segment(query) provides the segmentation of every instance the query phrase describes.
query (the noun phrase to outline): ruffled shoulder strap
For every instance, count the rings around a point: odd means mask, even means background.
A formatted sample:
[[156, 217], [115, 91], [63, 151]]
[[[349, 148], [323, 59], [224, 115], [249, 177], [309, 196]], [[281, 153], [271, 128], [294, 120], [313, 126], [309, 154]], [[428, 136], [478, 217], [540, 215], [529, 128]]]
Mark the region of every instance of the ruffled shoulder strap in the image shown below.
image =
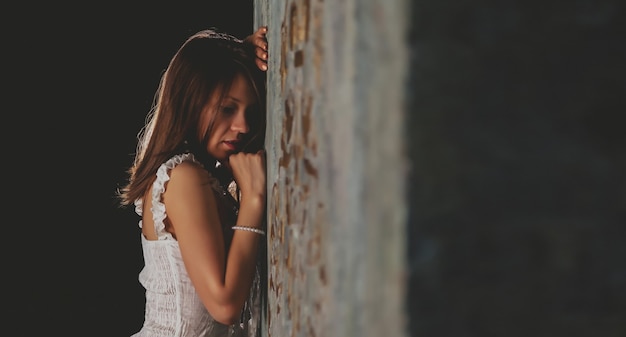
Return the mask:
[[[155, 226], [155, 231], [159, 240], [173, 239], [172, 235], [165, 230], [164, 220], [166, 217], [165, 205], [161, 201], [161, 196], [165, 191], [165, 185], [170, 179], [170, 171], [179, 164], [185, 161], [192, 161], [201, 165], [202, 165], [194, 156], [192, 153], [182, 153], [174, 156], [160, 166], [156, 173], [157, 177], [152, 186], [152, 209], [153, 219]], [[135, 200], [135, 210], [138, 215], [142, 216], [142, 199]], [[139, 225], [141, 228], [142, 224], [140, 221]]]

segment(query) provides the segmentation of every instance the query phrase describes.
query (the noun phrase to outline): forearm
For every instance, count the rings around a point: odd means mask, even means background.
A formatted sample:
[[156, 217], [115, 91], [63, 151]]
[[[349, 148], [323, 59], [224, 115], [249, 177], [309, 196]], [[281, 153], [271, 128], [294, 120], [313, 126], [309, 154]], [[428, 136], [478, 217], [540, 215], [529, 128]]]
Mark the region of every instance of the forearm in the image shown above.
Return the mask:
[[[257, 259], [260, 240], [265, 238], [261, 234], [249, 231], [239, 230], [235, 230], [227, 257], [225, 280], [225, 284], [237, 291], [230, 292], [233, 296], [233, 301], [242, 306], [249, 293], [249, 290], [255, 274], [255, 267]], [[248, 199], [242, 199], [240, 209], [238, 215], [236, 226], [254, 227], [260, 229], [265, 209], [265, 204], [263, 198], [252, 198]]]

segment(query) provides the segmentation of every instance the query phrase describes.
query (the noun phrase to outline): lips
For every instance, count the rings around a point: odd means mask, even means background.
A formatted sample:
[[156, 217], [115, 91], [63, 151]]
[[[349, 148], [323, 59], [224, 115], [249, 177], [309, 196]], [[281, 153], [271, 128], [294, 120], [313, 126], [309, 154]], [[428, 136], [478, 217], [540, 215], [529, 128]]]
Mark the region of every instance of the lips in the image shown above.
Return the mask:
[[237, 150], [238, 147], [240, 142], [236, 140], [230, 140], [228, 141], [223, 141], [223, 142], [229, 149], [233, 151]]

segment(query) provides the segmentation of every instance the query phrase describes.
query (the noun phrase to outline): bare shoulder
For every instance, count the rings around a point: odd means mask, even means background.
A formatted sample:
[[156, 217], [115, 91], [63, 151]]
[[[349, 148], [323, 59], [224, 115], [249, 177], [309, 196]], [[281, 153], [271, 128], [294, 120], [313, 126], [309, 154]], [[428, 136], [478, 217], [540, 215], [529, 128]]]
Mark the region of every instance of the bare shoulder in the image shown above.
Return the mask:
[[168, 182], [163, 196], [165, 201], [173, 202], [177, 203], [181, 202], [183, 203], [200, 202], [210, 196], [211, 189], [211, 179], [210, 175], [200, 164], [190, 161], [185, 161], [172, 168], [170, 172], [170, 178]]
[[180, 219], [180, 218], [187, 219], [194, 214], [198, 214], [198, 210], [202, 210], [215, 204], [215, 196], [210, 182], [211, 178], [210, 174], [200, 165], [191, 161], [185, 161], [172, 168], [170, 172], [170, 179], [163, 194], [163, 200], [167, 209], [168, 217]]
[[210, 178], [209, 174], [202, 166], [197, 163], [190, 161], [184, 161], [173, 168], [170, 172], [170, 185], [186, 185], [188, 188], [191, 185], [205, 185], [209, 182]]
[[194, 237], [206, 229], [208, 223], [219, 222], [215, 217], [217, 206], [214, 192], [211, 186], [211, 175], [200, 165], [191, 161], [185, 161], [172, 168], [170, 172], [170, 178], [162, 195], [162, 199], [165, 206], [167, 215], [166, 224], [167, 228], [179, 242], [189, 242], [184, 238]]

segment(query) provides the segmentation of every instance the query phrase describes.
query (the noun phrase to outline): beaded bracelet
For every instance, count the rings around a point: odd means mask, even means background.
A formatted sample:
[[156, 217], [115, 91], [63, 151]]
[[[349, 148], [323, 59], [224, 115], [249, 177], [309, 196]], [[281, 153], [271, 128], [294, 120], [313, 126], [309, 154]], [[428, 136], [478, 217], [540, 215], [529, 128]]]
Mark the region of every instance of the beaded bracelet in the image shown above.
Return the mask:
[[265, 231], [261, 229], [255, 227], [243, 226], [232, 226], [234, 227], [230, 227], [234, 230], [241, 230], [253, 232], [261, 235], [265, 235]]

